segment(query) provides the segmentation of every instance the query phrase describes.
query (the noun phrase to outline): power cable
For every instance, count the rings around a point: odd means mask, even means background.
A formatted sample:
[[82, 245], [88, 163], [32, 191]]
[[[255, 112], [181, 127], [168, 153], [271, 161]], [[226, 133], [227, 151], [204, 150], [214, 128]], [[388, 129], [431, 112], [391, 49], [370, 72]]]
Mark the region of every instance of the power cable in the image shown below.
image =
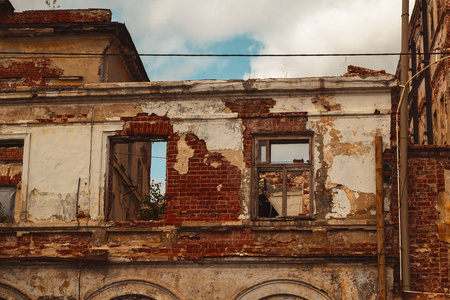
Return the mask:
[[[110, 53], [106, 54], [96, 53], [84, 53], [70, 52], [66, 53], [60, 52], [9, 52], [1, 51], [0, 55], [16, 55], [39, 56], [91, 56], [126, 56], [131, 57], [135, 56], [144, 57], [340, 57], [353, 56], [351, 57], [360, 56], [396, 56], [413, 55], [410, 53], [399, 53], [395, 52], [377, 53], [308, 53], [286, 54], [228, 54], [198, 53], [146, 53], [142, 54], [136, 53], [132, 54], [128, 53]], [[414, 55], [448, 55], [450, 52], [430, 52], [428, 53], [417, 53]]]

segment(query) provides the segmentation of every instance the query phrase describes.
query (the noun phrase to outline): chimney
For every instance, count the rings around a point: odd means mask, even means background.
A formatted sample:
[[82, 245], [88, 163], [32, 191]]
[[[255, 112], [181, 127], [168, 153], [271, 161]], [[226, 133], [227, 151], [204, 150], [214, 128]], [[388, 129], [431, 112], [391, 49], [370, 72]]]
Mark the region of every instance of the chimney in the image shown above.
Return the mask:
[[14, 13], [15, 9], [12, 5], [10, 1], [8, 0], [0, 0], [0, 14], [10, 14]]

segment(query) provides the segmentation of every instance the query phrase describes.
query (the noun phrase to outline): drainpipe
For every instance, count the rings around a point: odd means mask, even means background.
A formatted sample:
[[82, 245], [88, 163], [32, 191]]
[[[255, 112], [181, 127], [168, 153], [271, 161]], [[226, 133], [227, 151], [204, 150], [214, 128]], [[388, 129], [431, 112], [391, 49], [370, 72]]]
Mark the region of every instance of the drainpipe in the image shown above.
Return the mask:
[[[403, 290], [410, 290], [410, 273], [409, 240], [409, 227], [408, 204], [407, 170], [408, 148], [408, 101], [401, 101], [403, 99], [400, 99], [401, 105], [400, 110], [400, 154], [399, 189], [400, 205], [399, 209], [400, 221], [400, 252], [401, 274], [400, 278]], [[409, 64], [408, 56], [404, 54], [409, 52], [408, 38], [409, 34], [409, 0], [402, 0], [402, 29], [401, 58], [401, 73], [400, 84], [404, 86], [408, 80]], [[406, 88], [404, 98], [408, 100]]]
[[382, 151], [383, 145], [381, 136], [376, 136], [375, 141], [375, 150], [376, 172], [376, 197], [377, 219], [377, 242], [378, 264], [378, 274], [379, 296], [379, 300], [386, 300], [386, 267], [385, 244], [384, 214], [384, 208], [383, 181], [383, 164]]

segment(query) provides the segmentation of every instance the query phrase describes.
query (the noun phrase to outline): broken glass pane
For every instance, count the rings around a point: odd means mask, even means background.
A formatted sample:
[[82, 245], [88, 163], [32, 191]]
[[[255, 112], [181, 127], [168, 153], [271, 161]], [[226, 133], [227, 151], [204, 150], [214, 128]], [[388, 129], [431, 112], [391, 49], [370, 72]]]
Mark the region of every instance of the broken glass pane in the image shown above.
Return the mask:
[[260, 150], [259, 154], [260, 154], [259, 156], [260, 162], [266, 162], [267, 152], [266, 146], [266, 142], [260, 142], [259, 144]]
[[271, 163], [309, 163], [309, 140], [296, 140], [294, 141], [279, 141], [271, 142], [270, 147], [270, 155]]
[[296, 216], [307, 213], [309, 210], [309, 192], [310, 180], [309, 171], [287, 171], [287, 216]]
[[259, 172], [258, 180], [259, 184], [258, 194], [259, 204], [259, 217], [276, 217], [282, 213], [282, 195], [283, 185], [282, 172], [272, 171], [274, 172]]
[[13, 221], [14, 217], [15, 200], [16, 192], [16, 186], [0, 186], [0, 202], [2, 209], [3, 207], [3, 212], [0, 211], [0, 220], [7, 221]]

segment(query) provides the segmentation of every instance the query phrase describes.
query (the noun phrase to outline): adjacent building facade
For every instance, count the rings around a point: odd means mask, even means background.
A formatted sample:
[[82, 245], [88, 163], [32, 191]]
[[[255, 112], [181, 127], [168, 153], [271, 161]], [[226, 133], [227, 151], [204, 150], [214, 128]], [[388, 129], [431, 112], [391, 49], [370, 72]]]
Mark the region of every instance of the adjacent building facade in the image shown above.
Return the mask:
[[449, 262], [450, 248], [449, 229], [450, 153], [449, 144], [450, 140], [449, 81], [449, 25], [450, 18], [449, 14], [450, 2], [442, 0], [417, 0], [410, 21], [410, 74], [411, 81], [408, 86], [409, 96], [403, 100], [409, 102], [410, 142], [408, 154], [408, 178], [409, 220], [411, 291], [404, 293], [413, 299], [422, 299], [428, 297], [434, 299], [448, 299], [449, 295]]

